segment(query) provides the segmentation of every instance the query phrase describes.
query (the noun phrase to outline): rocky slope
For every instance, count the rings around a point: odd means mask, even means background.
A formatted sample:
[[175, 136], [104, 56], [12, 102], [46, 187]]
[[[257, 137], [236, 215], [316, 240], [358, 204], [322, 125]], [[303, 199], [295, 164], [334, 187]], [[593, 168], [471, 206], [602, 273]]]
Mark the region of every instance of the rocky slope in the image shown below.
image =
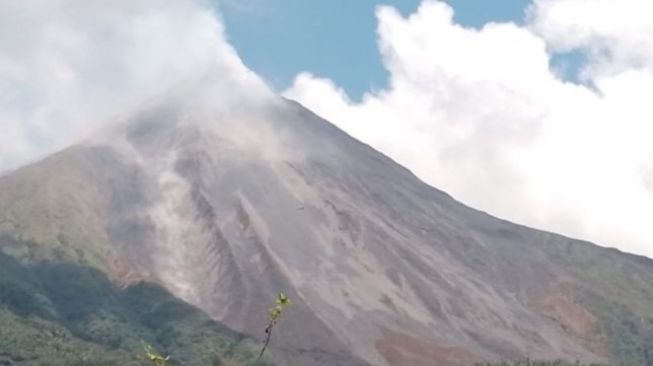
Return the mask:
[[506, 222], [465, 206], [416, 178], [411, 172], [292, 102], [279, 101], [224, 115], [192, 104], [163, 101], [148, 107], [99, 139], [69, 148], [38, 163], [5, 174], [0, 181], [0, 250], [26, 263], [49, 261], [80, 263], [103, 271], [116, 283], [126, 285], [142, 280], [155, 282], [235, 330], [261, 339], [267, 310], [279, 290], [288, 293], [295, 302], [276, 331], [270, 351], [276, 361], [290, 365], [450, 365], [483, 360], [531, 358], [652, 363], [653, 261]]

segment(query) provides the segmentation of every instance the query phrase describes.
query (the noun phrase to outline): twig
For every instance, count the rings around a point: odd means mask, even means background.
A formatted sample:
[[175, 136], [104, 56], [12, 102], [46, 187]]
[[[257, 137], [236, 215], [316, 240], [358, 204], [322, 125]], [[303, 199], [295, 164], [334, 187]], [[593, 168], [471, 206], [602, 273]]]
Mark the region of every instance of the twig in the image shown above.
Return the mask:
[[270, 341], [272, 333], [273, 325], [273, 324], [271, 321], [268, 326], [265, 330], [266, 334], [267, 334], [265, 342], [262, 348], [258, 357], [258, 359], [261, 359]]

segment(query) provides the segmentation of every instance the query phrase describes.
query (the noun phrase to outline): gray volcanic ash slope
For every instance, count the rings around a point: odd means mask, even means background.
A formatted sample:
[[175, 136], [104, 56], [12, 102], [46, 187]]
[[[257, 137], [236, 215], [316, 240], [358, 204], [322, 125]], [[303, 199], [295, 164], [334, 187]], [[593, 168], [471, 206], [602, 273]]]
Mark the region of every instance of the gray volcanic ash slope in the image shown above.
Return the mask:
[[39, 162], [0, 177], [0, 236], [30, 239], [28, 247], [0, 243], [4, 252], [34, 261], [49, 259], [83, 262], [105, 271], [118, 283], [152, 280], [237, 331], [261, 338], [268, 308], [279, 290], [288, 293], [294, 302], [275, 332], [270, 351], [276, 360], [291, 365], [452, 365], [480, 360], [530, 358], [650, 363], [653, 350], [648, 342], [653, 322], [653, 261], [509, 223], [464, 206], [446, 194], [421, 182], [409, 171], [293, 102], [275, 101], [267, 105], [242, 106], [241, 110], [221, 113], [189, 103], [163, 103], [144, 110], [99, 140], [72, 147]]

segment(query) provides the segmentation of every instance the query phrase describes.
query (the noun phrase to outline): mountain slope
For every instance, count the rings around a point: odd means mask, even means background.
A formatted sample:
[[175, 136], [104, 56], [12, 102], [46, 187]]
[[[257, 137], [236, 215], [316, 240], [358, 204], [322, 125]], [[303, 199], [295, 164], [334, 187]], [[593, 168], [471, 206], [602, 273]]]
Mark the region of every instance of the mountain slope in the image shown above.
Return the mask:
[[150, 344], [171, 357], [172, 363], [197, 366], [229, 363], [235, 365], [263, 365], [263, 361], [256, 364], [256, 345], [245, 337], [218, 325], [199, 310], [175, 298], [167, 291], [156, 285], [141, 283], [122, 289], [115, 286], [100, 271], [69, 263], [42, 262], [34, 265], [24, 265], [4, 254], [0, 254], [0, 351], [0, 365], [143, 365], [144, 344]]
[[25, 261], [57, 260], [78, 262], [102, 270], [118, 283], [127, 284], [142, 279], [156, 282], [236, 330], [260, 338], [267, 310], [278, 290], [288, 293], [295, 303], [279, 325], [270, 350], [275, 360], [292, 365], [432, 365], [525, 357], [593, 361], [624, 361], [645, 364], [653, 362], [650, 343], [653, 303], [653, 261], [502, 221], [467, 207], [420, 181], [407, 170], [297, 105], [284, 100], [223, 115], [196, 105], [191, 100], [184, 103], [164, 102], [150, 106], [99, 141], [82, 144], [0, 178], [0, 233], [8, 238], [1, 250]]

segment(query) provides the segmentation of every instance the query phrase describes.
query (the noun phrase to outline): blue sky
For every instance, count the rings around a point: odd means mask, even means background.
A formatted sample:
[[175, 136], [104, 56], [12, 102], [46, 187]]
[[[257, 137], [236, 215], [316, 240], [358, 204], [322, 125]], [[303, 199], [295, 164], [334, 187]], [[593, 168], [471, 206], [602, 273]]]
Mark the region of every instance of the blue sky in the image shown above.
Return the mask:
[[[358, 100], [365, 91], [384, 88], [388, 76], [384, 69], [377, 49], [375, 7], [384, 4], [393, 6], [405, 15], [413, 13], [421, 0], [314, 0], [213, 0], [218, 1], [230, 43], [235, 47], [246, 65], [263, 77], [276, 89], [282, 90], [290, 86], [295, 75], [303, 71], [309, 71], [316, 75], [329, 78], [344, 89], [352, 99]], [[448, 0], [455, 11], [455, 20], [464, 26], [479, 27], [490, 21], [512, 21], [520, 23], [530, 0], [504, 0], [492, 2], [477, 0]]]

